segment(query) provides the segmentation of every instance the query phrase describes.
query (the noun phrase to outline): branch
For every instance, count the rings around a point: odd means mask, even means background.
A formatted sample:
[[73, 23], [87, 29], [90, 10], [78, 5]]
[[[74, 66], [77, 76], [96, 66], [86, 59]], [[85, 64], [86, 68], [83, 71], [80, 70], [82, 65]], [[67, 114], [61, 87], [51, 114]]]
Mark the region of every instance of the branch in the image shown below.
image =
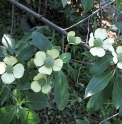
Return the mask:
[[28, 8], [25, 6], [14, 0], [7, 0], [14, 5], [15, 5], [21, 9], [22, 9], [29, 13], [35, 17], [43, 22], [56, 30], [66, 35], [67, 35], [67, 32], [65, 30], [58, 26], [53, 23], [45, 18], [41, 15]]
[[113, 1], [98, 9], [90, 15], [85, 18], [82, 20], [73, 25], [69, 27], [64, 29], [64, 30], [68, 30], [72, 28], [85, 21], [91, 17], [102, 9], [106, 7], [107, 6], [108, 6], [116, 1], [114, 0]]
[[[53, 23], [45, 18], [41, 15], [28, 8], [20, 3], [14, 0], [7, 0], [14, 5], [15, 5], [21, 9], [22, 9], [34, 16], [36, 18], [40, 20], [49, 26], [53, 28], [59, 32], [65, 35], [67, 35], [67, 31], [65, 31], [79, 24], [93, 16], [95, 14], [102, 9], [111, 4], [116, 1], [114, 0], [113, 1], [98, 9], [90, 15], [77, 23], [65, 29], [62, 28]], [[86, 48], [86, 49], [90, 49], [90, 47], [86, 44], [82, 43], [82, 46]]]
[[109, 117], [106, 119], [100, 122], [99, 124], [101, 124], [115, 117], [119, 115], [119, 113], [118, 113], [116, 114], [115, 114], [110, 117]]
[[12, 19], [11, 26], [11, 30], [10, 34], [12, 35], [13, 31], [14, 21], [14, 5], [12, 3]]
[[70, 60], [83, 64], [92, 65], [95, 63], [86, 62], [73, 59]]

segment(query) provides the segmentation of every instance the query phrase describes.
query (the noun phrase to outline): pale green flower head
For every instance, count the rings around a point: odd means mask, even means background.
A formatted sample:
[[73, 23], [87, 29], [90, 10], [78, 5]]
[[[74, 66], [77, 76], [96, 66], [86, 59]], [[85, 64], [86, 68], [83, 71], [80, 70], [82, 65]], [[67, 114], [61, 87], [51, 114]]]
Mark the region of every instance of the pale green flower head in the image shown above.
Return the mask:
[[6, 56], [3, 60], [3, 62], [0, 62], [0, 73], [1, 75], [2, 73], [1, 78], [3, 82], [3, 83], [8, 84], [12, 83], [16, 78], [21, 78], [23, 76], [24, 72], [24, 67], [21, 63], [15, 64], [17, 63], [17, 59], [15, 57], [11, 56]]
[[112, 38], [107, 38], [107, 34], [106, 30], [102, 28], [99, 28], [95, 30], [94, 35], [92, 34], [94, 33], [90, 33], [89, 46], [91, 47], [90, 52], [93, 56], [103, 57], [105, 54], [105, 50], [109, 49], [112, 45], [114, 43], [114, 39]]
[[67, 42], [68, 40], [69, 44], [72, 44], [77, 45], [81, 43], [82, 41], [80, 37], [75, 37], [75, 32], [74, 31], [70, 31], [69, 33], [68, 31], [67, 38]]
[[118, 65], [116, 66], [120, 69], [122, 69], [122, 46], [118, 46], [116, 50], [116, 53], [113, 47], [109, 49], [112, 53], [113, 57], [113, 62]]
[[34, 61], [35, 65], [40, 67], [38, 70], [39, 72], [44, 74], [51, 75], [53, 69], [53, 71], [60, 71], [62, 69], [63, 65], [63, 61], [57, 57], [59, 57], [59, 51], [57, 49], [53, 49], [51, 50], [47, 50], [47, 52], [46, 53], [42, 51], [38, 51], [35, 56]]
[[34, 92], [38, 92], [42, 91], [42, 93], [47, 94], [51, 91], [51, 87], [52, 88], [50, 84], [47, 84], [47, 78], [45, 74], [39, 73], [38, 72], [37, 76], [34, 77], [34, 80], [31, 84], [31, 88]]

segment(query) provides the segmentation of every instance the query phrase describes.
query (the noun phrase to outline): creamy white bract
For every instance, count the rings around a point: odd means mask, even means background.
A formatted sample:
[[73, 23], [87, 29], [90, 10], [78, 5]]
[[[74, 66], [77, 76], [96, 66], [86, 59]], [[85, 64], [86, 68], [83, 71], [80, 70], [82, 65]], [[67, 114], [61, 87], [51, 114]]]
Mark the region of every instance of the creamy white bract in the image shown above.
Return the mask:
[[51, 50], [47, 50], [47, 52], [46, 53], [42, 51], [38, 51], [35, 56], [34, 61], [35, 65], [40, 67], [38, 70], [39, 72], [44, 74], [51, 75], [53, 69], [53, 71], [60, 71], [62, 69], [63, 65], [63, 61], [57, 57], [59, 57], [59, 51], [57, 49], [53, 49]]
[[105, 29], [99, 28], [95, 30], [94, 35], [92, 34], [94, 33], [90, 33], [89, 46], [91, 47], [90, 52], [93, 56], [103, 57], [105, 54], [105, 50], [109, 49], [112, 45], [114, 43], [114, 39], [112, 38], [107, 38], [107, 33]]
[[81, 43], [82, 41], [80, 37], [75, 37], [75, 32], [74, 31], [70, 31], [67, 35], [67, 42], [68, 40], [69, 44], [73, 44], [76, 45]]
[[23, 76], [24, 72], [24, 67], [21, 63], [15, 64], [17, 63], [17, 59], [15, 57], [11, 56], [6, 56], [3, 60], [3, 62], [0, 62], [0, 70], [1, 78], [3, 82], [3, 83], [8, 84], [12, 83], [16, 78], [21, 78]]
[[37, 76], [34, 77], [34, 80], [31, 84], [31, 88], [34, 92], [38, 92], [42, 91], [42, 93], [47, 94], [51, 91], [51, 85], [49, 84], [47, 84], [47, 78], [45, 74], [39, 73], [38, 72]]
[[116, 66], [120, 69], [122, 69], [122, 46], [118, 46], [116, 50], [116, 53], [115, 51], [113, 47], [112, 46], [109, 50], [112, 52], [113, 58], [113, 62], [118, 65]]

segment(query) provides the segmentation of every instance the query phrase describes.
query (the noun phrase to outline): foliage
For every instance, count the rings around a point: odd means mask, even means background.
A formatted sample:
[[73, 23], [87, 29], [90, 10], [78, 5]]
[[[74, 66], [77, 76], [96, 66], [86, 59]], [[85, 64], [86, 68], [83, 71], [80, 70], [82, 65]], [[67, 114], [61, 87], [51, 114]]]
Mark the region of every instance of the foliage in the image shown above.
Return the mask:
[[[1, 104], [0, 113], [0, 122], [4, 124], [31, 124], [37, 124], [41, 123], [46, 124], [48, 123], [53, 124], [55, 123], [70, 124], [74, 123], [79, 124], [97, 124], [101, 121], [114, 113], [119, 112], [120, 117], [122, 114], [122, 101], [121, 84], [122, 80], [121, 71], [122, 68], [121, 63], [121, 44], [118, 43], [121, 39], [121, 21], [110, 20], [113, 25], [112, 26], [100, 25], [100, 17], [99, 13], [93, 16], [83, 23], [78, 25], [68, 32], [68, 33], [64, 38], [64, 48], [61, 47], [61, 34], [55, 31], [55, 30], [44, 25], [32, 16], [27, 14], [22, 10], [15, 10], [15, 19], [20, 18], [20, 22], [15, 20], [12, 36], [5, 33], [10, 32], [11, 21], [1, 21], [0, 27], [2, 30], [1, 34], [0, 59], [1, 57], [0, 65], [1, 69], [0, 71], [1, 77], [0, 92], [0, 106]], [[46, 2], [46, 0], [42, 0], [42, 4], [38, 6], [38, 2], [34, 0], [30, 1], [19, 0], [19, 1], [37, 12], [40, 7], [40, 11], [45, 17], [63, 28], [65, 28], [85, 18], [97, 9], [98, 1], [94, 0], [89, 1], [87, 0], [70, 0], [72, 1], [64, 0], [58, 1], [54, 0]], [[11, 80], [11, 78], [2, 79], [3, 75], [9, 70], [1, 66], [3, 63], [7, 64], [6, 61], [7, 56], [12, 56], [16, 58], [18, 63], [22, 64], [24, 68], [24, 73], [21, 78], [16, 78], [11, 84], [6, 84], [5, 80]], [[4, 1], [0, 3], [2, 9], [2, 17], [6, 19], [11, 17], [11, 12], [9, 16], [4, 14], [3, 13], [11, 9], [8, 7], [6, 11], [7, 2]], [[118, 33], [118, 37], [114, 41], [118, 41], [113, 43], [113, 38], [107, 36], [110, 30]], [[99, 54], [94, 55], [93, 48], [96, 50], [96, 46], [103, 50], [100, 52], [106, 52], [102, 56], [98, 56]], [[122, 123], [121, 118], [115, 118], [110, 121], [104, 123]], [[104, 43], [107, 47], [103, 48], [103, 44], [101, 45], [101, 41], [103, 42], [109, 39], [109, 45]], [[51, 67], [51, 72], [49, 75], [50, 68], [47, 68], [42, 71], [40, 68], [47, 66], [47, 65]], [[116, 7], [119, 7], [121, 0], [116, 0]], [[37, 52], [40, 52], [40, 60], [38, 63], [37, 58]], [[81, 46], [84, 44], [92, 47], [88, 49]], [[101, 30], [100, 35], [96, 35], [97, 28]], [[39, 65], [45, 55], [47, 55], [42, 65]], [[55, 67], [54, 68], [55, 59], [59, 60]], [[39, 69], [43, 75], [43, 77], [37, 77], [40, 73]], [[16, 74], [19, 75], [20, 69], [18, 67]], [[70, 32], [74, 32], [72, 36], [68, 35]], [[80, 38], [80, 42], [76, 43], [78, 38]], [[103, 34], [106, 34], [105, 38], [102, 38]], [[50, 65], [50, 59], [47, 57], [52, 57]], [[120, 16], [121, 9], [120, 9], [118, 16]], [[24, 27], [22, 22], [24, 18]], [[24, 17], [16, 17], [21, 15]], [[35, 19], [35, 23], [31, 20]], [[34, 81], [34, 86], [31, 85]], [[74, 35], [75, 30], [76, 38]], [[56, 53], [52, 52], [53, 49]], [[3, 27], [9, 27], [4, 29]], [[93, 44], [90, 44], [91, 40]], [[108, 46], [111, 46], [109, 50]], [[6, 70], [3, 73], [2, 70]], [[44, 56], [42, 56], [41, 52]], [[47, 58], [48, 61], [45, 60]]]

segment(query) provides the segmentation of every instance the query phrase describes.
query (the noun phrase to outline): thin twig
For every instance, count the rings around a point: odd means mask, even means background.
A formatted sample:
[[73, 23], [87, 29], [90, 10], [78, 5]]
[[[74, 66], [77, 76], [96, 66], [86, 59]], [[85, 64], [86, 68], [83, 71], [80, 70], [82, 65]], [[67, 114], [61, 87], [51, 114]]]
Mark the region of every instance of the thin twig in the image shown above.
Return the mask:
[[70, 60], [83, 64], [92, 65], [95, 63], [92, 63], [81, 61], [73, 59]]
[[41, 2], [41, 0], [39, 0], [38, 5], [38, 14], [40, 14]]
[[99, 10], [100, 18], [100, 28], [102, 25], [102, 11], [101, 0], [99, 0], [99, 6], [100, 12]]
[[[100, 9], [100, 8], [98, 9], [90, 15], [80, 21], [73, 25], [69, 27], [64, 29], [64, 30], [68, 30], [74, 27], [88, 19], [101, 10]], [[102, 7], [101, 8], [102, 9], [106, 7], [107, 6], [108, 6], [114, 2], [116, 1], [114, 0], [104, 6]]]
[[47, 0], [45, 0], [43, 13], [43, 16], [46, 16], [47, 6]]
[[88, 29], [86, 39], [86, 43], [88, 43], [89, 33], [89, 28], [90, 30], [89, 26], [89, 22], [90, 18], [88, 20]]
[[40, 20], [49, 26], [58, 31], [61, 33], [65, 34], [66, 36], [67, 34], [68, 33], [64, 30], [62, 30], [64, 29], [60, 27], [48, 20], [41, 15], [37, 13], [25, 6], [18, 2], [14, 0], [7, 0], [10, 2], [21, 9], [25, 10], [27, 12], [32, 15], [36, 18]]
[[77, 84], [79, 82], [80, 72], [82, 68], [82, 67], [81, 65], [78, 72], [77, 81], [76, 80]]
[[62, 32], [62, 55], [64, 52], [64, 34]]
[[115, 117], [119, 115], [119, 113], [118, 113], [116, 114], [115, 114], [110, 117], [109, 117], [106, 119], [100, 122], [99, 124], [101, 124]]
[[12, 19], [11, 26], [11, 30], [10, 34], [11, 36], [13, 32], [14, 20], [14, 5], [12, 3]]

